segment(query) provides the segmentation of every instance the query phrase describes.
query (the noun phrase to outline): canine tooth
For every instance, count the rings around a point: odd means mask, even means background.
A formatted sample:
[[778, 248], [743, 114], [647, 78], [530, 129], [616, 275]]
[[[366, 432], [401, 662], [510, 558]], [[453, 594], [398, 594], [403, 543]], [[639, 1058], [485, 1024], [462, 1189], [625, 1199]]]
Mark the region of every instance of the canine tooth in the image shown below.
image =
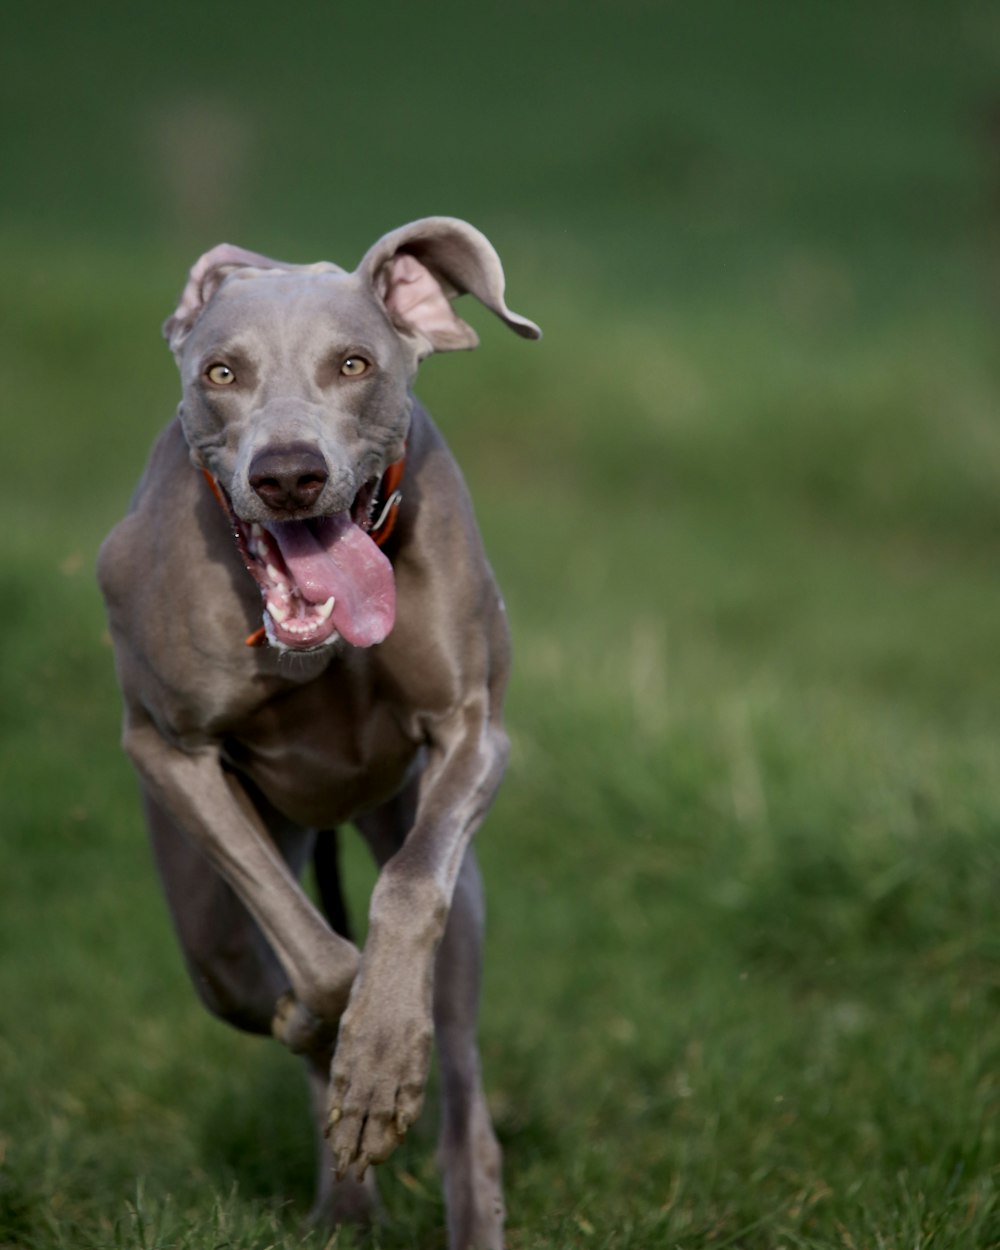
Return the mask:
[[[379, 530], [384, 523], [391, 509], [401, 503], [402, 499], [402, 492], [397, 489], [387, 498], [379, 515], [377, 520], [373, 522], [371, 528], [373, 532]], [[374, 504], [374, 497], [371, 503]]]
[[315, 611], [320, 621], [325, 622], [330, 616], [333, 610], [335, 603], [335, 596], [330, 596], [327, 601], [317, 607]]
[[269, 578], [274, 582], [280, 584], [284, 581], [278, 569], [273, 564], [269, 563], [266, 566], [266, 572]]
[[279, 625], [288, 619], [289, 613], [288, 609], [281, 607], [273, 601], [268, 601], [265, 608]]
[[258, 522], [252, 522], [250, 526], [250, 535], [256, 540], [262, 539], [263, 534], [263, 528]]

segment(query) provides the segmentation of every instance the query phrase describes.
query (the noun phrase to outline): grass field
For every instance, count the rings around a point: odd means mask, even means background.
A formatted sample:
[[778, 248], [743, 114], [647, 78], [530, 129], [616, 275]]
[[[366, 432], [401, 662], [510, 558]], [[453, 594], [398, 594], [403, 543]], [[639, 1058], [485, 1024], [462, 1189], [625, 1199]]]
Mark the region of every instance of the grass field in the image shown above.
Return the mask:
[[[195, 254], [222, 236], [271, 253], [354, 261], [380, 231], [427, 211], [464, 214], [490, 234], [506, 261], [511, 306], [543, 324], [545, 341], [528, 346], [473, 309], [481, 350], [427, 362], [419, 387], [464, 466], [515, 628], [516, 668], [508, 705], [514, 757], [500, 800], [478, 839], [490, 910], [482, 1041], [489, 1096], [504, 1147], [511, 1250], [984, 1249], [1000, 1245], [1000, 439], [996, 314], [1000, 21], [986, 4], [545, 6], [486, 11], [375, 5], [388, 36], [369, 47], [353, 18], [316, 7], [277, 15], [248, 6], [239, 25], [213, 0], [194, 24], [119, 8], [22, 13], [2, 55], [14, 120], [2, 151], [11, 193], [0, 225], [4, 642], [0, 679], [0, 1250], [349, 1248], [355, 1239], [302, 1234], [313, 1170], [304, 1085], [292, 1057], [213, 1022], [196, 1003], [179, 961], [145, 847], [131, 774], [118, 748], [118, 702], [92, 569], [98, 541], [122, 511], [152, 438], [177, 403], [176, 377], [157, 330]], [[432, 1096], [422, 1122], [380, 1174], [391, 1223], [366, 1244], [385, 1250], [443, 1247]], [[359, 844], [345, 839], [351, 899], [360, 919], [373, 877]]]

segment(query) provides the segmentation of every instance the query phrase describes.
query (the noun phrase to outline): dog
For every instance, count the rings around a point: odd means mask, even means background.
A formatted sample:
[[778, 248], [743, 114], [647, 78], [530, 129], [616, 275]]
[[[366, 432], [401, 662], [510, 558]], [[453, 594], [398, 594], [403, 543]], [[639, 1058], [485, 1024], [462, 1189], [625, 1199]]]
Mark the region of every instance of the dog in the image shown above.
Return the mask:
[[[325, 1223], [371, 1219], [378, 1206], [371, 1166], [388, 1158], [420, 1111], [434, 1043], [439, 1056], [442, 1108], [440, 1155], [451, 1250], [503, 1246], [501, 1155], [483, 1092], [476, 1036], [483, 908], [480, 878], [470, 843], [497, 790], [509, 751], [501, 712], [511, 653], [505, 613], [458, 466], [411, 389], [419, 362], [431, 353], [475, 347], [478, 335], [453, 311], [453, 299], [470, 292], [522, 338], [539, 339], [539, 327], [506, 307], [502, 266], [489, 240], [463, 220], [433, 216], [397, 229], [377, 241], [352, 273], [329, 263], [290, 265], [223, 243], [198, 259], [164, 331], [182, 375], [179, 413], [157, 440], [128, 512], [102, 545], [98, 565], [124, 707], [123, 745], [137, 773], [155, 859], [183, 954], [197, 993], [213, 1013], [241, 1029], [273, 1035], [305, 1060], [318, 1130], [319, 1177], [313, 1219]], [[354, 822], [379, 864], [363, 953], [350, 941], [337, 873], [336, 829]], [[322, 910], [311, 901], [298, 878], [313, 860]]]

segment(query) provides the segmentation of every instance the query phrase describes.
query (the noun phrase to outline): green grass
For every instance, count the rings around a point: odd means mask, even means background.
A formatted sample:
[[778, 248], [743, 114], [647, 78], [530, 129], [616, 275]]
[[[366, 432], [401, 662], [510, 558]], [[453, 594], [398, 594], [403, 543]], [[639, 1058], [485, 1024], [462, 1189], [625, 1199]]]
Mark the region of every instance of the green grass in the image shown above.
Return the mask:
[[[361, 29], [331, 11], [269, 15], [249, 5], [239, 26], [211, 3], [193, 40], [182, 15], [22, 15], [17, 57], [3, 49], [6, 88], [22, 120], [3, 146], [10, 191], [1, 233], [4, 644], [0, 680], [0, 1250], [348, 1249], [356, 1239], [302, 1234], [314, 1168], [304, 1086], [291, 1056], [220, 1026], [198, 1007], [180, 964], [144, 841], [131, 773], [118, 748], [118, 703], [92, 567], [99, 538], [121, 513], [154, 433], [176, 404], [176, 379], [157, 330], [196, 252], [224, 235], [266, 251], [353, 261], [377, 232], [424, 211], [456, 211], [485, 228], [504, 253], [511, 305], [544, 325], [544, 343], [528, 346], [473, 309], [481, 351], [428, 361], [419, 387], [464, 465], [515, 628], [511, 772], [479, 840], [490, 910], [482, 1037], [488, 1092], [505, 1152], [511, 1250], [869, 1250], [977, 1250], [1000, 1245], [1000, 578], [1000, 444], [993, 293], [996, 164], [987, 139], [1000, 26], [987, 5], [766, 6], [514, 5], [495, 15], [444, 4], [432, 17], [388, 4], [385, 42], [328, 63]], [[172, 176], [149, 121], [192, 94], [252, 136], [230, 191], [191, 202], [163, 192]], [[380, 1175], [390, 1223], [369, 1243], [382, 1250], [444, 1246], [432, 1093], [425, 1117]], [[346, 840], [352, 909], [362, 917], [373, 876], [360, 845]], [[54, 111], [45, 92], [56, 82], [74, 107]]]

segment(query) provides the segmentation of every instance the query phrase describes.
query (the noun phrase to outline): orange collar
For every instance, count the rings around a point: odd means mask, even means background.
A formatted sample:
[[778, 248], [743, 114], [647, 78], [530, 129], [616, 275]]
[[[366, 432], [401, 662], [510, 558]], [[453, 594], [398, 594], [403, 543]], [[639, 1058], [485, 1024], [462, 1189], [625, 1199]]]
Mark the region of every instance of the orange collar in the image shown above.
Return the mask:
[[[385, 546], [395, 527], [402, 496], [399, 486], [405, 471], [405, 455], [385, 469], [375, 489], [375, 519], [367, 533], [379, 547]], [[234, 518], [230, 503], [215, 477], [205, 468], [201, 468], [202, 475], [231, 524]], [[262, 625], [244, 639], [244, 645], [254, 647], [262, 645], [266, 640], [266, 631]]]

